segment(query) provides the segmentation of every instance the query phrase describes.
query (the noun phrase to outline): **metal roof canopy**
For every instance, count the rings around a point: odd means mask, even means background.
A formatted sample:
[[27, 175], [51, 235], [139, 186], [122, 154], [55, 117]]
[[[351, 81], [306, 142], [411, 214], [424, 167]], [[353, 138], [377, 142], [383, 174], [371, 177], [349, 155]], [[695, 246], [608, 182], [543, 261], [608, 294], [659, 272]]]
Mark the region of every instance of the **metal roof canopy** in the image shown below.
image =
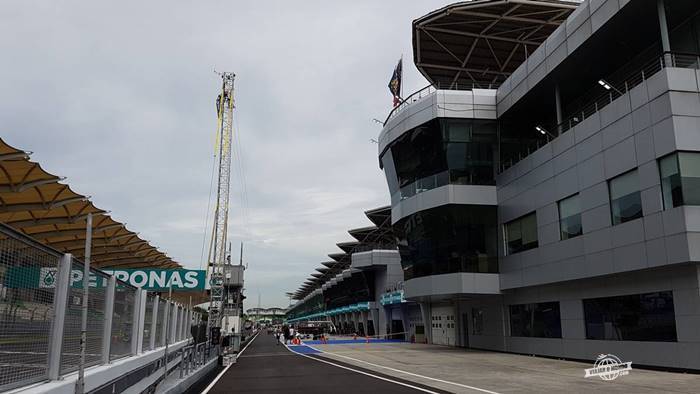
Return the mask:
[[311, 278], [307, 278], [300, 288], [291, 294], [292, 298], [298, 300], [303, 299], [316, 289], [322, 288], [325, 284], [329, 283], [339, 275], [342, 279], [342, 273], [350, 267], [352, 253], [362, 251], [368, 247], [379, 247], [394, 248], [396, 247], [391, 224], [391, 208], [390, 205], [365, 211], [365, 214], [375, 226], [371, 226], [362, 228], [349, 230], [348, 233], [358, 241], [353, 241], [341, 242], [336, 244], [344, 253], [332, 253], [327, 256], [334, 260], [321, 263], [322, 267], [317, 268], [314, 273], [311, 273]]
[[496, 88], [521, 64], [532, 54], [535, 50], [568, 16], [580, 4], [580, 0], [475, 0], [455, 3], [434, 11], [413, 21], [413, 48], [415, 65], [428, 81], [438, 88]]
[[59, 182], [66, 179], [44, 171], [38, 163], [28, 160], [31, 153], [14, 148], [0, 139], [0, 221], [48, 246], [61, 252], [73, 254], [79, 261], [84, 258], [87, 213], [93, 213], [93, 232], [91, 265], [97, 268], [113, 267], [118, 268], [180, 268], [179, 264], [138, 236], [138, 234], [127, 229], [125, 224], [113, 220], [107, 211], [95, 207], [88, 197], [76, 193], [67, 185]]

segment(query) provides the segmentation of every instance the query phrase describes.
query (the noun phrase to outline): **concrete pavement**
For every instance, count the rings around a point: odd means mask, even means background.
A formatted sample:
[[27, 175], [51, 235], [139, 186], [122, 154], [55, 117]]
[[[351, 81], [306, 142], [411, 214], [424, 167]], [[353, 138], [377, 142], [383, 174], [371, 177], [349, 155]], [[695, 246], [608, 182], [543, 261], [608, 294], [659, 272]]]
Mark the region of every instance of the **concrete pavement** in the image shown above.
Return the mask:
[[568, 361], [521, 355], [431, 345], [402, 343], [366, 343], [358, 339], [357, 344], [312, 345], [322, 352], [319, 356], [329, 360], [347, 363], [359, 367], [363, 367], [398, 378], [451, 392], [464, 393], [488, 392], [495, 393], [535, 393], [546, 392], [589, 393], [593, 392], [612, 393], [700, 393], [700, 375], [634, 369], [626, 376], [622, 376], [612, 381], [603, 381], [599, 378], [584, 378], [584, 369], [592, 367], [592, 363]]

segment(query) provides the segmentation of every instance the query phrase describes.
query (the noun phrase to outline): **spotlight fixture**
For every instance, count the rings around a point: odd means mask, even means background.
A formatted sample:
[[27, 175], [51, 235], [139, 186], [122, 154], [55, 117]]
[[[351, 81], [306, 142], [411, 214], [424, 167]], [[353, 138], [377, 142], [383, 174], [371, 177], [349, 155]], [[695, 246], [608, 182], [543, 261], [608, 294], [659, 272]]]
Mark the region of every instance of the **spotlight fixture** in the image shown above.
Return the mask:
[[620, 91], [620, 90], [616, 88], [604, 79], [600, 79], [598, 82], [598, 84], [606, 90], [608, 91], [613, 90], [617, 93], [621, 95], [624, 93]]
[[606, 81], [602, 79], [601, 78], [598, 82], [598, 84], [602, 86], [603, 88], [607, 90], [611, 90], [612, 88], [612, 86]]
[[555, 136], [546, 129], [543, 127], [539, 125], [537, 125], [536, 127], [535, 125], [535, 130], [541, 134], [542, 135], [547, 135], [553, 139]]

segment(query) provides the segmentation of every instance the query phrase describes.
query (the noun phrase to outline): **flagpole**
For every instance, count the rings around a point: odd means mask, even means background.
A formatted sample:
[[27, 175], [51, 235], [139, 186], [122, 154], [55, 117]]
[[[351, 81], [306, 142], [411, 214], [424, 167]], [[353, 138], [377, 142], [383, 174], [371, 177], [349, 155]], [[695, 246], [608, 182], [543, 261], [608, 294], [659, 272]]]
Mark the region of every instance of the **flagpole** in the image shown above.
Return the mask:
[[402, 52], [400, 61], [401, 63], [401, 74], [400, 79], [401, 77], [400, 92], [400, 99], [402, 100], [404, 99], [403, 88], [404, 83], [403, 74], [403, 54]]

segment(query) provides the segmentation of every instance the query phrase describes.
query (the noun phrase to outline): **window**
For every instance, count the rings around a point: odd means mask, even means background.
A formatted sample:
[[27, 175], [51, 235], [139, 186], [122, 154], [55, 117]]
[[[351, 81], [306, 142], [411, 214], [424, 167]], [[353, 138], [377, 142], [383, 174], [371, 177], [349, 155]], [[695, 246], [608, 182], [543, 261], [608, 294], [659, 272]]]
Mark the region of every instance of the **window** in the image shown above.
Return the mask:
[[673, 296], [671, 290], [652, 293], [590, 299], [583, 299], [584, 313], [587, 339], [671, 342], [677, 341]]
[[560, 226], [561, 240], [569, 239], [578, 236], [582, 234], [581, 213], [579, 194], [576, 194], [559, 202], [559, 210]]
[[511, 254], [538, 247], [537, 226], [536, 213], [532, 213], [505, 224], [506, 234], [507, 254]]
[[561, 322], [560, 317], [559, 302], [547, 302], [541, 303], [510, 305], [510, 316], [511, 336], [524, 337], [561, 338]]
[[663, 158], [659, 161], [664, 207], [668, 209], [684, 205], [700, 205], [700, 153], [686, 152], [678, 152]]
[[483, 335], [484, 318], [484, 311], [479, 308], [472, 308], [472, 335]]
[[451, 204], [420, 211], [402, 219], [394, 224], [393, 228], [397, 241], [405, 280], [433, 275], [463, 272], [498, 273], [498, 239], [497, 210], [495, 206], [458, 205]]
[[609, 181], [612, 218], [613, 225], [624, 223], [641, 217], [643, 216], [637, 171], [635, 170], [619, 176]]
[[393, 203], [413, 196], [419, 193], [449, 184], [495, 185], [495, 153], [498, 147], [496, 122], [492, 120], [442, 119], [432, 120], [406, 132], [395, 140], [380, 156], [382, 168], [384, 168]]

